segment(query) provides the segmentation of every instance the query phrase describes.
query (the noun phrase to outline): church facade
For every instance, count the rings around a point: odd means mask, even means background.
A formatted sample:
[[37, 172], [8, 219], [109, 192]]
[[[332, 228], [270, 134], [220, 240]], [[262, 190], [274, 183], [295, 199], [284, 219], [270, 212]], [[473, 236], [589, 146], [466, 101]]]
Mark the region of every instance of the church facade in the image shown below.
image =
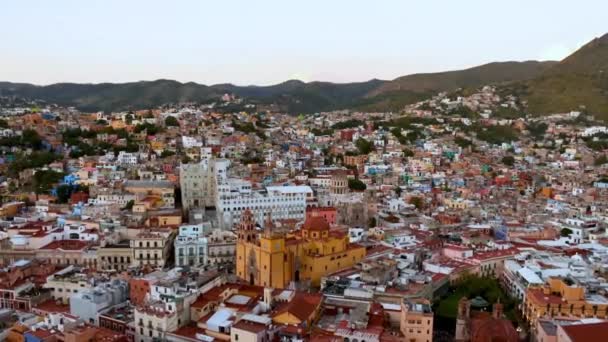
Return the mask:
[[365, 247], [349, 243], [348, 235], [342, 232], [330, 231], [330, 226], [322, 216], [312, 216], [307, 219], [301, 229], [294, 233], [277, 233], [272, 231], [272, 224], [268, 221], [263, 232], [257, 230], [251, 211], [245, 211], [237, 230], [236, 263], [236, 275], [253, 285], [278, 288], [285, 288], [292, 282], [309, 281], [312, 286], [316, 287], [320, 285], [321, 278], [326, 275], [354, 265], [365, 257], [366, 252]]

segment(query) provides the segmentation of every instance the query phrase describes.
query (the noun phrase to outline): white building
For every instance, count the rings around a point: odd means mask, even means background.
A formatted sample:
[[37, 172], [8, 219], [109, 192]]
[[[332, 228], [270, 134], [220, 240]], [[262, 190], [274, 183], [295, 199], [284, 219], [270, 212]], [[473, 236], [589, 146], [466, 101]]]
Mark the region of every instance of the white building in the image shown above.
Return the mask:
[[262, 190], [256, 191], [252, 190], [250, 182], [234, 179], [229, 179], [228, 181], [218, 186], [217, 209], [218, 217], [218, 221], [222, 227], [227, 228], [231, 227], [240, 221], [241, 214], [246, 210], [251, 210], [255, 219], [262, 226], [267, 215], [271, 214], [272, 219], [289, 219], [304, 220], [307, 201], [313, 199], [313, 190], [308, 186], [269, 186]]
[[129, 284], [124, 280], [115, 279], [110, 282], [103, 283], [91, 289], [73, 294], [70, 298], [70, 313], [75, 316], [80, 318], [86, 322], [91, 324], [98, 325], [100, 312], [120, 303], [124, 303], [128, 298]]
[[201, 141], [199, 141], [195, 138], [187, 136], [182, 136], [182, 146], [185, 148], [202, 147], [203, 145]]
[[579, 244], [583, 242], [589, 238], [589, 234], [596, 231], [599, 227], [598, 222], [596, 219], [588, 217], [584, 217], [580, 218], [567, 218], [563, 221], [562, 228], [566, 228], [571, 230], [572, 232], [569, 237], [571, 243]]
[[589, 137], [599, 133], [608, 133], [608, 127], [604, 126], [591, 126], [593, 127], [587, 127], [579, 134], [584, 137]]
[[175, 252], [175, 260], [176, 266], [189, 266], [208, 265], [208, 244], [207, 239], [204, 234], [211, 231], [211, 226], [208, 222], [196, 225], [183, 225], [179, 227], [179, 232], [174, 242]]
[[138, 160], [137, 155], [136, 153], [131, 153], [123, 151], [120, 151], [117, 157], [117, 163], [123, 165], [133, 165], [133, 166], [138, 164]]
[[350, 228], [348, 229], [349, 241], [351, 243], [356, 243], [360, 242], [366, 238], [367, 236], [367, 232], [365, 229], [361, 228]]
[[9, 128], [5, 129], [0, 129], [0, 137], [10, 137], [15, 135], [15, 133], [12, 129], [8, 129]]
[[204, 284], [200, 284], [194, 279], [185, 280], [181, 275], [182, 268], [176, 268], [164, 274], [159, 274], [160, 277], [150, 287], [150, 293], [143, 305], [136, 307], [134, 313], [134, 318], [136, 326], [136, 341], [168, 341], [173, 339], [168, 338], [166, 334], [174, 331], [190, 322], [190, 308], [193, 302], [197, 300], [198, 295], [222, 283], [222, 277], [217, 277]]
[[97, 205], [108, 204], [112, 204], [116, 203], [122, 207], [126, 206], [129, 201], [136, 201], [136, 195], [121, 192], [119, 193], [102, 193], [98, 194], [95, 198], [89, 198], [88, 201], [89, 204]]

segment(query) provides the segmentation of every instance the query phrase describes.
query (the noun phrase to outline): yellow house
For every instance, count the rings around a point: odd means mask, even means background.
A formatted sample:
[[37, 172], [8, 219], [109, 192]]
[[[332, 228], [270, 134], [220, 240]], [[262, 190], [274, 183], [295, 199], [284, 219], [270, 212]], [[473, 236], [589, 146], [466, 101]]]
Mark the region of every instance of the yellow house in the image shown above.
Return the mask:
[[319, 286], [321, 278], [330, 273], [352, 266], [365, 257], [366, 251], [364, 247], [349, 243], [348, 235], [341, 232], [330, 232], [330, 226], [322, 216], [313, 216], [307, 219], [300, 231], [295, 234], [276, 233], [272, 231], [272, 224], [267, 221], [265, 230], [262, 234], [257, 232], [251, 211], [245, 211], [238, 229], [236, 273], [238, 277], [247, 280], [250, 284], [278, 288], [285, 288], [291, 281], [310, 281], [312, 286]]
[[168, 226], [173, 227], [177, 227], [182, 224], [182, 215], [180, 210], [160, 210], [158, 211], [152, 211], [148, 212], [148, 218], [145, 225], [151, 227], [166, 227]]
[[444, 205], [449, 208], [452, 209], [468, 209], [469, 207], [469, 202], [461, 198], [448, 198], [444, 200]]
[[127, 126], [125, 122], [121, 120], [112, 120], [110, 124], [112, 128], [116, 130], [120, 129], [124, 129]]
[[155, 151], [160, 151], [164, 150], [165, 146], [165, 143], [162, 141], [151, 141], [150, 144], [151, 149]]
[[607, 312], [608, 306], [608, 302], [603, 296], [596, 294], [586, 295], [584, 286], [567, 283], [563, 278], [550, 278], [547, 285], [542, 287], [528, 288], [527, 290], [523, 313], [525, 319], [531, 324], [535, 324], [538, 318], [547, 317], [565, 317], [588, 318], [599, 318], [604, 319], [608, 318]]

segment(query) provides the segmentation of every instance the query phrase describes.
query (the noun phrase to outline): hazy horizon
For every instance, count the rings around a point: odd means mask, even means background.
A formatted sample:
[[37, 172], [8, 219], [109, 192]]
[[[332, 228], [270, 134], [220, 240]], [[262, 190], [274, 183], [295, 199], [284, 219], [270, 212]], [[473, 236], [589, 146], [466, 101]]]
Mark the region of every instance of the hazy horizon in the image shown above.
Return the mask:
[[408, 4], [401, 1], [386, 1], [380, 4], [363, 1], [310, 1], [306, 3], [287, 3], [279, 1], [204, 3], [190, 0], [173, 3], [157, 1], [107, 1], [96, 3], [73, 1], [25, 1], [6, 3], [0, 15], [0, 27], [3, 33], [3, 51], [0, 55], [0, 81], [31, 83], [41, 85], [66, 82], [81, 83], [119, 83], [166, 79], [203, 84], [270, 85], [293, 79], [342, 83], [367, 81], [371, 79], [390, 80], [404, 75], [464, 69], [493, 62], [540, 60], [561, 60], [587, 42], [608, 32], [604, 24], [608, 3], [588, 0], [575, 3], [543, 0], [532, 2], [517, 0], [496, 4], [473, 0], [462, 3], [443, 3], [437, 0]]

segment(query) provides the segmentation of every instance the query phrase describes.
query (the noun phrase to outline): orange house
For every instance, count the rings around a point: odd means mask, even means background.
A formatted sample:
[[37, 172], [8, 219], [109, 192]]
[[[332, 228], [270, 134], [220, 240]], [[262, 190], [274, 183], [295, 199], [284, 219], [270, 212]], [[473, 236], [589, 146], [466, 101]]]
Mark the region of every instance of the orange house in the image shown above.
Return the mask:
[[145, 299], [147, 294], [149, 294], [150, 290], [150, 285], [148, 280], [140, 278], [133, 278], [129, 280], [129, 287], [130, 301], [136, 306], [143, 305]]
[[309, 220], [311, 217], [316, 216], [320, 216], [324, 218], [330, 225], [334, 225], [336, 222], [337, 209], [334, 207], [310, 207], [306, 209], [306, 220]]

